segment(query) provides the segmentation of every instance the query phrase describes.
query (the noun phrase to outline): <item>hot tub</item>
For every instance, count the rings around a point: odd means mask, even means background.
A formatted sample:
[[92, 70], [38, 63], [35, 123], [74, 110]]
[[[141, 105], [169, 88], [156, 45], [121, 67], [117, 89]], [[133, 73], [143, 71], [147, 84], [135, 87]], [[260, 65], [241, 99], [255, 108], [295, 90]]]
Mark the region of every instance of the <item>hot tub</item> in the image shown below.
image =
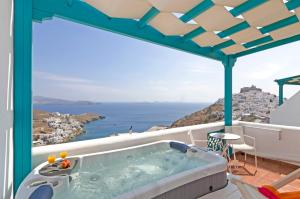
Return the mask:
[[43, 168], [47, 167], [47, 163], [41, 164], [30, 173], [21, 185], [16, 195], [16, 199], [32, 198], [37, 197], [60, 199], [68, 198], [77, 199], [102, 199], [120, 198], [125, 199], [148, 198], [163, 199], [167, 198], [174, 199], [193, 199], [222, 188], [227, 185], [227, 177], [226, 173], [227, 163], [224, 158], [212, 152], [197, 148], [193, 148], [179, 142], [173, 141], [162, 141], [158, 142], [121, 149], [104, 152], [71, 157], [73, 168], [63, 172], [57, 171], [49, 172]]

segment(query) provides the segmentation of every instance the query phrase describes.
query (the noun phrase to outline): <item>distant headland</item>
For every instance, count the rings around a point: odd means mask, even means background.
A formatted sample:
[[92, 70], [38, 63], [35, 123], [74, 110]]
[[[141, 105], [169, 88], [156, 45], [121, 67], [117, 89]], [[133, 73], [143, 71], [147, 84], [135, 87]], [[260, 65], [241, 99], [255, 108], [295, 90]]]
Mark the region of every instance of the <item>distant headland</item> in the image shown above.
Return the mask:
[[34, 96], [33, 99], [33, 104], [36, 105], [52, 105], [50, 104], [57, 105], [87, 105], [102, 104], [99, 102], [95, 102], [89, 101], [83, 100], [85, 101], [77, 101], [61, 99], [48, 97], [40, 96]]

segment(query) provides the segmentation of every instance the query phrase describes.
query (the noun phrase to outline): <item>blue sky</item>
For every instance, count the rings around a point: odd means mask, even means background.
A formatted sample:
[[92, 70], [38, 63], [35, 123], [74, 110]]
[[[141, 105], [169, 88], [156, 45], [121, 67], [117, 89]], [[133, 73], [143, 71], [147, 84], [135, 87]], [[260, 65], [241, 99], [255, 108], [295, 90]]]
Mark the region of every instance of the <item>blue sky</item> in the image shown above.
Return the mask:
[[[223, 66], [219, 62], [160, 46], [119, 35], [59, 19], [56, 19], [33, 25], [33, 94], [75, 100], [88, 100], [104, 102], [151, 102], [155, 101], [174, 102], [214, 102], [219, 98], [223, 97]], [[269, 92], [277, 94], [277, 86], [273, 80], [277, 78], [300, 74], [300, 43], [298, 42], [267, 51], [240, 58], [235, 65], [233, 73], [233, 92], [238, 92], [241, 87], [253, 84]], [[300, 86], [285, 86], [285, 96], [289, 97], [299, 90]]]

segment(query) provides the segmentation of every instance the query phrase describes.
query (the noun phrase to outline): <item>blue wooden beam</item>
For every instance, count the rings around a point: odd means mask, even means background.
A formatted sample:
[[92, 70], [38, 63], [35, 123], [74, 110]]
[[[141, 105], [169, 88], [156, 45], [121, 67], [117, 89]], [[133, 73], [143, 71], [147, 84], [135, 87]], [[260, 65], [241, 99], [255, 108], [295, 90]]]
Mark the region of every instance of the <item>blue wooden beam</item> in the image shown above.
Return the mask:
[[288, 82], [284, 84], [287, 85], [298, 85], [299, 87], [300, 83], [300, 82]]
[[13, 137], [13, 154], [14, 158], [13, 165], [13, 189], [15, 193], [23, 180], [31, 170], [32, 163], [31, 161], [32, 155], [31, 151], [32, 147], [32, 78], [32, 0], [14, 0], [14, 52], [14, 66], [13, 75], [14, 87], [13, 91], [14, 99], [14, 107]]
[[33, 21], [36, 22], [40, 23], [45, 20], [51, 20], [53, 18], [53, 14], [48, 12], [42, 11], [36, 9], [32, 14], [33, 14]]
[[200, 14], [212, 7], [215, 4], [210, 0], [205, 0], [203, 1], [180, 17], [180, 18], [183, 22], [187, 22], [191, 20]]
[[251, 54], [265, 50], [279, 46], [294, 42], [299, 41], [300, 39], [300, 34], [293, 36], [289, 38], [284, 39], [272, 42], [272, 43], [265, 44], [242, 52], [235, 54], [234, 57], [236, 57], [236, 58]]
[[203, 33], [206, 32], [202, 27], [199, 27], [194, 30], [190, 32], [185, 35], [184, 36], [184, 40], [186, 41], [192, 39], [197, 36], [198, 36]]
[[284, 99], [283, 94], [283, 89], [284, 83], [280, 81], [277, 81], [279, 88], [279, 106], [283, 104], [283, 97]]
[[250, 0], [248, 1], [247, 1], [236, 7], [230, 10], [230, 12], [234, 17], [235, 15], [235, 17], [240, 15], [260, 5], [268, 1], [266, 0]]
[[226, 41], [217, 45], [216, 45], [212, 48], [215, 50], [219, 50], [230, 46], [236, 44], [233, 40], [230, 40]]
[[223, 57], [221, 53], [214, 52], [211, 47], [201, 47], [192, 41], [182, 42], [182, 36], [166, 36], [161, 33], [150, 26], [147, 26], [142, 29], [138, 27], [138, 21], [130, 19], [111, 18], [101, 12], [92, 6], [82, 1], [78, 0], [73, 0], [73, 6], [68, 6], [66, 2], [61, 0], [33, 0], [33, 12], [37, 11], [36, 10], [48, 13], [52, 13], [52, 15], [58, 17], [93, 27], [124, 35], [142, 40], [176, 49], [209, 58], [216, 60], [222, 60]]
[[232, 124], [232, 70], [235, 63], [237, 59], [230, 56], [225, 56], [222, 62], [224, 66], [224, 86], [225, 84], [224, 91], [224, 118], [225, 126], [231, 126]]
[[253, 41], [249, 42], [245, 44], [242, 45], [246, 48], [251, 48], [251, 47], [259, 45], [273, 40], [273, 38], [269, 35], [264, 37], [263, 37], [259, 39], [257, 39]]
[[262, 34], [268, 33], [275, 30], [282, 28], [295, 23], [299, 22], [298, 16], [294, 15], [293, 16], [283, 19], [279, 21], [263, 27], [259, 29]]
[[285, 3], [285, 4], [288, 9], [289, 10], [293, 10], [299, 7], [300, 7], [300, 1], [298, 0], [289, 0], [289, 1]]
[[140, 19], [138, 24], [140, 28], [142, 28], [146, 26], [158, 13], [159, 15], [159, 10], [154, 7], [153, 7]]
[[245, 20], [244, 22], [240, 23], [225, 30], [217, 34], [219, 37], [224, 38], [238, 32], [250, 27], [250, 26]]
[[300, 75], [295, 75], [297, 76], [293, 76], [285, 78], [280, 79], [276, 79], [275, 82], [280, 82], [287, 83], [291, 80], [300, 78]]

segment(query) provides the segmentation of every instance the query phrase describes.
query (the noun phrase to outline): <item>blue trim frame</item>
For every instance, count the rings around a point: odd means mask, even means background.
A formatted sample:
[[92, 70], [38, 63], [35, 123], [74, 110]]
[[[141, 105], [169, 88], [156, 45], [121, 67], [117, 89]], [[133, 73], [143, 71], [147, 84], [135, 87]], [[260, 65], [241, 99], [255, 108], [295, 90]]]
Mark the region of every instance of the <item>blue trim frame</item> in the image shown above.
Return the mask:
[[[102, 29], [146, 41], [180, 50], [223, 62], [225, 72], [224, 111], [224, 119], [226, 127], [232, 125], [232, 71], [236, 58], [271, 48], [300, 40], [300, 34], [289, 38], [256, 47], [231, 56], [226, 56], [220, 50], [236, 43], [231, 40], [222, 43], [213, 47], [202, 47], [190, 40], [206, 31], [201, 27], [183, 36], [165, 36], [147, 24], [154, 17], [160, 12], [155, 8], [150, 9], [140, 21], [129, 19], [112, 18], [104, 14], [95, 8], [80, 0], [14, 0], [14, 125], [14, 187], [15, 192], [22, 181], [31, 170], [32, 125], [32, 93], [31, 89], [32, 71], [32, 20], [41, 22], [44, 20], [50, 19], [54, 16], [97, 28]], [[179, 18], [185, 23], [196, 17], [201, 13], [215, 5], [211, 0], [205, 0]], [[233, 16], [237, 16], [254, 8], [266, 2], [268, 0], [251, 0], [244, 3], [229, 11]], [[295, 16], [294, 16], [264, 27], [260, 29], [262, 33], [272, 31], [286, 26], [296, 22]], [[249, 24], [242, 23], [225, 30], [217, 35], [223, 38], [230, 35], [247, 28]], [[261, 39], [250, 42], [244, 45], [247, 47], [252, 47], [268, 41], [272, 38], [267, 36]], [[288, 9], [292, 10], [300, 6], [300, 0], [290, 0], [285, 4]], [[280, 95], [283, 100], [283, 88]]]
[[32, 0], [14, 0], [14, 75], [14, 89], [13, 93], [14, 97], [14, 121], [13, 125], [14, 129], [13, 137], [14, 157], [14, 166], [13, 170], [14, 176], [13, 184], [15, 193], [23, 180], [32, 169], [32, 165], [31, 161], [32, 155], [31, 151], [32, 147], [32, 87], [31, 83], [32, 77], [32, 6]]

